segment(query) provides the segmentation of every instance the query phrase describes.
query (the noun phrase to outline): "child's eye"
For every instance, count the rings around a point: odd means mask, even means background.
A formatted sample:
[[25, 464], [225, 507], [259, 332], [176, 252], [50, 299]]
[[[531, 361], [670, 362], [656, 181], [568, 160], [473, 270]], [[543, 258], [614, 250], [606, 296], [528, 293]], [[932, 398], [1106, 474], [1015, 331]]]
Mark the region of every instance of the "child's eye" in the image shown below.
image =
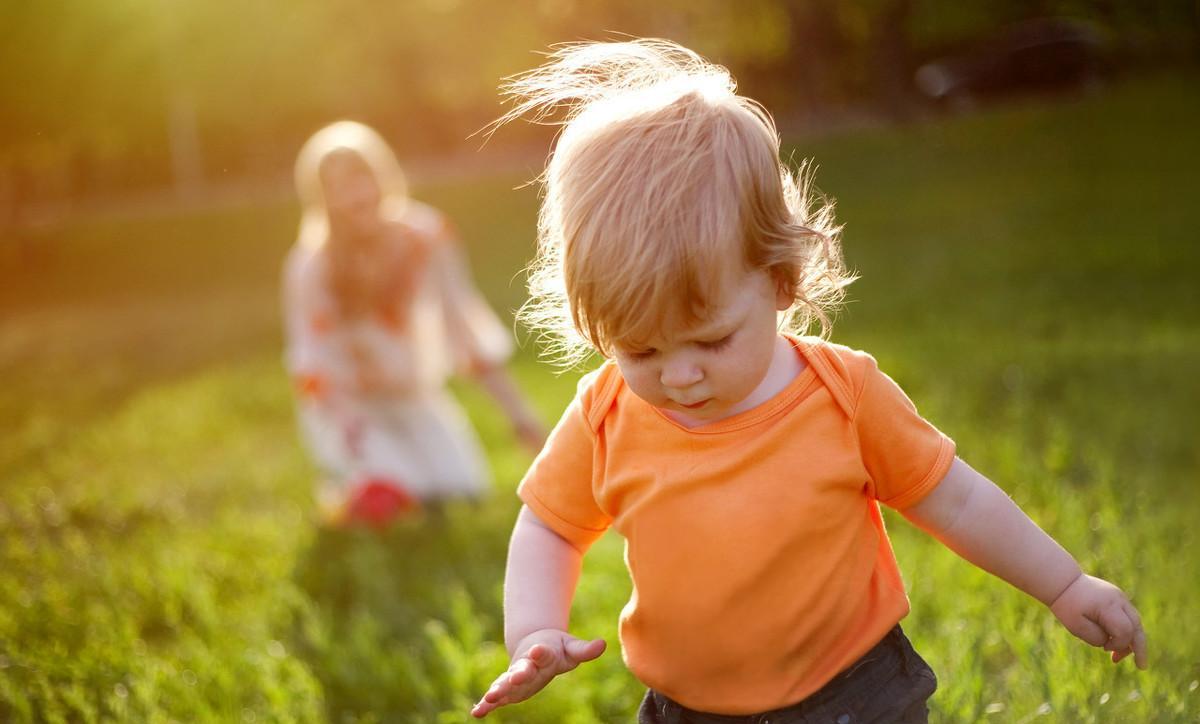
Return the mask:
[[732, 333], [720, 339], [712, 341], [703, 341], [699, 343], [700, 347], [709, 351], [718, 351], [727, 347], [730, 343], [734, 335]]
[[626, 356], [633, 360], [637, 361], [648, 360], [656, 354], [656, 350], [652, 348], [648, 349], [630, 350], [625, 351]]

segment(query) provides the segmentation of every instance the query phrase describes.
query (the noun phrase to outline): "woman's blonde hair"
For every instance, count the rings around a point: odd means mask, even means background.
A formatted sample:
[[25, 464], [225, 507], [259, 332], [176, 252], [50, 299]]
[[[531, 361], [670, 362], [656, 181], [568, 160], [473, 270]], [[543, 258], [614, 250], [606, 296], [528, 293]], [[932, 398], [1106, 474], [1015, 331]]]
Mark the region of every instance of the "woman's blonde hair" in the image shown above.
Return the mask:
[[349, 153], [358, 158], [372, 174], [379, 186], [382, 198], [380, 211], [383, 216], [399, 219], [408, 201], [408, 185], [405, 175], [390, 146], [375, 130], [361, 123], [345, 120], [325, 126], [308, 139], [299, 152], [294, 169], [294, 182], [303, 208], [299, 236], [300, 244], [319, 246], [328, 240], [329, 226], [321, 175], [322, 166], [334, 154]]
[[530, 297], [519, 316], [540, 334], [549, 354], [567, 366], [586, 358], [592, 348], [609, 357], [615, 345], [653, 333], [669, 311], [682, 312], [687, 321], [702, 320], [729, 264], [731, 248], [739, 251], [746, 270], [764, 270], [795, 302], [780, 322], [785, 329], [802, 332], [818, 321], [823, 335], [851, 277], [844, 270], [831, 203], [812, 204], [806, 166], [794, 174], [779, 161], [779, 138], [772, 117], [756, 102], [738, 95], [730, 72], [667, 40], [645, 39], [558, 45], [544, 66], [508, 79], [502, 90], [513, 107], [496, 125], [521, 117], [563, 126], [544, 172], [536, 257], [529, 268]]

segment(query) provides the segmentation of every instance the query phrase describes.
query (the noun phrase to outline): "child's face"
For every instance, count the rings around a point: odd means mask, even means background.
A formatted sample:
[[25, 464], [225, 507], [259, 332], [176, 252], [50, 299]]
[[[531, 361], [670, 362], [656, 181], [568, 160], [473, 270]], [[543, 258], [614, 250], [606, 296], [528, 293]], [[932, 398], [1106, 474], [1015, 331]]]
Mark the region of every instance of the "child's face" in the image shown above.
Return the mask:
[[727, 274], [721, 295], [714, 300], [709, 318], [693, 326], [667, 323], [653, 338], [614, 348], [614, 357], [630, 389], [648, 403], [663, 410], [684, 424], [699, 424], [713, 422], [740, 413], [765, 401], [757, 392], [763, 387], [777, 347], [777, 312], [788, 308], [793, 299], [780, 291], [766, 272], [746, 272], [739, 269]]

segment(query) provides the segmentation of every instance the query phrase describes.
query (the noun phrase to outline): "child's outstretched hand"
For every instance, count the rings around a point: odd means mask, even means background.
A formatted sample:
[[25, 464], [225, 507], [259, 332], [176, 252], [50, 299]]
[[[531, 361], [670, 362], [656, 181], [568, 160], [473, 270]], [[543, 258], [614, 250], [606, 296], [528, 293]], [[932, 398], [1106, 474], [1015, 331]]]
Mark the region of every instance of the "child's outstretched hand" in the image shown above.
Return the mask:
[[563, 631], [552, 629], [543, 629], [530, 634], [520, 641], [516, 647], [509, 668], [495, 680], [487, 692], [471, 711], [473, 716], [481, 718], [499, 707], [528, 699], [542, 689], [557, 675], [571, 671], [581, 663], [598, 658], [606, 648], [606, 642], [602, 639], [586, 641], [577, 638]]
[[1111, 652], [1114, 664], [1132, 653], [1138, 669], [1147, 668], [1147, 638], [1137, 611], [1123, 592], [1111, 583], [1082, 573], [1078, 578], [1067, 587], [1050, 606], [1052, 612], [1069, 631], [1088, 643]]

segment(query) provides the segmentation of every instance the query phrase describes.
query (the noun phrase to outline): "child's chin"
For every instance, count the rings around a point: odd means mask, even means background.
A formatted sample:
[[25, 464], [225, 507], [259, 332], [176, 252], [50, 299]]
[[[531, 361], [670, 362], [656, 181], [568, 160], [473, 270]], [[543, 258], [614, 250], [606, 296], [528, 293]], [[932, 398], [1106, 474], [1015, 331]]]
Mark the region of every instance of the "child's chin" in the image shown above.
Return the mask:
[[677, 406], [675, 414], [695, 423], [707, 423], [716, 422], [730, 416], [729, 406], [718, 404], [714, 399], [697, 408], [688, 408], [681, 406]]

